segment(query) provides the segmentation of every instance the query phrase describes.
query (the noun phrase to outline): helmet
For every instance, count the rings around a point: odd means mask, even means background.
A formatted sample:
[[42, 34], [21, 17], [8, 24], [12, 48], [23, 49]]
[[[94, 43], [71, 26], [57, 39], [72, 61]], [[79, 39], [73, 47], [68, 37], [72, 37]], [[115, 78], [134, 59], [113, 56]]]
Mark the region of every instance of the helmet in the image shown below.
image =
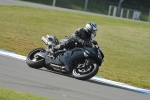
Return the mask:
[[96, 36], [96, 32], [98, 29], [96, 24], [91, 22], [90, 22], [86, 24], [85, 29], [86, 31], [92, 38]]

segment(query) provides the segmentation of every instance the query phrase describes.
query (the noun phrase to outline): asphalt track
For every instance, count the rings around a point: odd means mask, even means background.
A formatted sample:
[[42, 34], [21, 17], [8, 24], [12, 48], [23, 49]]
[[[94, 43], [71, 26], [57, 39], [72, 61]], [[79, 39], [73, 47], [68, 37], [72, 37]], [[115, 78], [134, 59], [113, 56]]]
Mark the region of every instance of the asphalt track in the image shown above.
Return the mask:
[[25, 57], [22, 57], [14, 58], [11, 56], [6, 55], [2, 53], [0, 53], [0, 87], [1, 87], [14, 90], [20, 92], [24, 92], [37, 95], [46, 97], [53, 98], [56, 100], [148, 100], [150, 99], [150, 95], [140, 93], [123, 88], [116, 86], [99, 82], [95, 80], [91, 79], [85, 81], [74, 79], [76, 78], [71, 77], [58, 73], [49, 71], [43, 68], [44, 69], [35, 69], [28, 67], [25, 61]]
[[[124, 88], [116, 85], [113, 85], [97, 81], [92, 79], [85, 81], [78, 80], [61, 74], [48, 71], [45, 69], [40, 69], [40, 70], [29, 68], [26, 64], [24, 60], [20, 60], [20, 58], [18, 58], [19, 60], [1, 55], [0, 56], [0, 87], [2, 87], [15, 90], [16, 91], [23, 92], [27, 92], [29, 93], [47, 97], [54, 98], [57, 100], [148, 100], [150, 99], [150, 95], [142, 94], [137, 91], [135, 93], [133, 89]], [[28, 6], [32, 7], [41, 8], [63, 10], [70, 11], [67, 9], [54, 7], [37, 4], [33, 3], [23, 2], [11, 0], [0, 0], [0, 4]], [[147, 93], [145, 91], [145, 89], [143, 93]], [[82, 12], [79, 11], [81, 14]], [[79, 12], [78, 11], [74, 11], [77, 12]], [[85, 13], [89, 14], [86, 12], [85, 12]]]

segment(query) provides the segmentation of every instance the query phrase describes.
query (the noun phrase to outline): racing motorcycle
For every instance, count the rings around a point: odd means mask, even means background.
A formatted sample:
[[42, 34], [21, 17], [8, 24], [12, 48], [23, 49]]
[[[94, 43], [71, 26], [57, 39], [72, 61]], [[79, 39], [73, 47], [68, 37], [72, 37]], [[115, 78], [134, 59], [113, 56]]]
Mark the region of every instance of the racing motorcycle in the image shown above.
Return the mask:
[[42, 41], [45, 43], [46, 47], [47, 48], [37, 48], [31, 51], [28, 55], [26, 59], [26, 62], [29, 67], [37, 69], [44, 67], [49, 70], [58, 71], [72, 76], [75, 78], [82, 80], [86, 80], [94, 76], [98, 73], [99, 69], [103, 62], [104, 55], [102, 51], [99, 47], [96, 41], [93, 40], [92, 44], [93, 44], [92, 48], [88, 47], [82, 47], [84, 48], [77, 47], [70, 49], [64, 48], [66, 49], [56, 51], [55, 53], [56, 55], [54, 56], [48, 51], [53, 48], [55, 45], [59, 44], [58, 40], [55, 36], [51, 35], [46, 35], [48, 36], [42, 36]]

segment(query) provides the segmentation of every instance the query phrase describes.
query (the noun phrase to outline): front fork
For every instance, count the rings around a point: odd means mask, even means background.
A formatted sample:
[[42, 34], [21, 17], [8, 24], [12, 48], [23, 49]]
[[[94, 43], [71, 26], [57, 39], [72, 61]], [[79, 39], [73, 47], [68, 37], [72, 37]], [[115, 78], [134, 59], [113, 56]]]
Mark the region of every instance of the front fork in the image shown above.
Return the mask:
[[85, 58], [85, 61], [82, 67], [83, 69], [87, 69], [92, 63], [92, 62], [91, 58], [87, 58], [86, 60]]
[[92, 61], [90, 58], [86, 58], [88, 59], [85, 59], [85, 61], [83, 65], [83, 68], [86, 68], [91, 65]]
[[85, 61], [82, 66], [82, 63], [80, 66], [79, 64], [77, 68], [78, 72], [83, 73], [88, 73], [86, 72], [90, 71], [91, 67], [90, 64], [91, 66], [92, 62], [91, 58], [89, 58], [85, 59]]

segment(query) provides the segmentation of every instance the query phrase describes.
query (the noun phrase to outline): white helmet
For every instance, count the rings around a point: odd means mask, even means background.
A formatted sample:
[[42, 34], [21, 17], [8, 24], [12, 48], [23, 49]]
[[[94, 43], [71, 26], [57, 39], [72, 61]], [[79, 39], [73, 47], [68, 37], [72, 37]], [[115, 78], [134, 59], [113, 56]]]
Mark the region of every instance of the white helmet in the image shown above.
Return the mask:
[[96, 32], [98, 29], [96, 24], [91, 22], [90, 22], [86, 24], [85, 29], [89, 35], [91, 35], [92, 38], [96, 36]]

